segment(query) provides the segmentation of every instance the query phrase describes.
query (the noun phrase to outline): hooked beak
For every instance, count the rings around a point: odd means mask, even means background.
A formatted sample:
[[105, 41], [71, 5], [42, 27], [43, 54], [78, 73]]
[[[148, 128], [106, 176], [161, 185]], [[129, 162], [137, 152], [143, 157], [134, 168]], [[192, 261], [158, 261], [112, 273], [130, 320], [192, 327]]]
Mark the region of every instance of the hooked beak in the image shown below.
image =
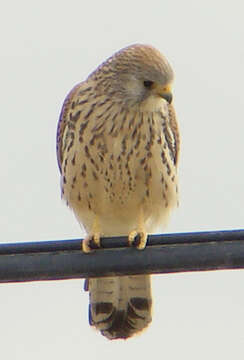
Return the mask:
[[173, 96], [171, 91], [171, 87], [170, 85], [166, 86], [162, 86], [158, 85], [155, 90], [156, 90], [156, 92], [159, 96], [163, 98], [164, 98], [170, 105], [173, 99]]

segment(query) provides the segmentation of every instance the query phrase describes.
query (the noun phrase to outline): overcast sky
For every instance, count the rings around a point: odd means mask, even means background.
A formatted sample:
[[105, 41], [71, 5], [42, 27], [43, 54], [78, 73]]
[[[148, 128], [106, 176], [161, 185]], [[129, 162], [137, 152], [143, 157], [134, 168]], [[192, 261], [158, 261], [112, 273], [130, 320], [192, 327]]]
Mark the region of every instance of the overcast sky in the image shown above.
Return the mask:
[[[1, 242], [33, 241], [84, 237], [73, 215], [60, 199], [59, 177], [55, 149], [56, 126], [63, 101], [67, 93], [74, 85], [82, 80], [112, 53], [132, 43], [145, 43], [154, 45], [168, 58], [175, 72], [174, 100], [180, 126], [182, 143], [180, 165], [180, 208], [174, 213], [169, 226], [165, 231], [172, 232], [243, 228], [244, 186], [243, 144], [244, 128], [244, 41], [243, 0], [202, 0], [120, 1], [46, 1], [15, 0], [2, 2], [0, 10], [0, 89], [1, 139], [0, 143], [1, 165], [1, 193], [0, 212]], [[184, 360], [229, 359], [244, 359], [244, 271], [222, 271], [216, 272], [177, 274], [154, 276], [154, 311], [152, 325], [142, 335], [127, 341], [110, 342], [89, 327], [87, 317], [88, 294], [82, 291], [82, 280], [0, 285], [0, 356], [6, 360], [81, 359], [88, 356], [90, 360], [101, 359], [180, 359]]]

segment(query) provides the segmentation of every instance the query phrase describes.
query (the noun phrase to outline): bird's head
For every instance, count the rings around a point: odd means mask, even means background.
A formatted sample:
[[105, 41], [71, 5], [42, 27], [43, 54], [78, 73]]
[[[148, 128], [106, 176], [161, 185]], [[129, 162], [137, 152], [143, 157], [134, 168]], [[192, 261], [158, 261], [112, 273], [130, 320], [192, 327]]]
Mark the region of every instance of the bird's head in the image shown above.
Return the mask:
[[149, 102], [163, 99], [170, 104], [172, 100], [171, 86], [173, 79], [173, 72], [166, 58], [156, 49], [151, 46], [136, 44], [123, 49], [116, 53], [100, 66], [91, 76], [95, 77], [102, 87], [102, 91], [107, 93], [111, 98], [121, 102], [125, 105], [139, 105]]

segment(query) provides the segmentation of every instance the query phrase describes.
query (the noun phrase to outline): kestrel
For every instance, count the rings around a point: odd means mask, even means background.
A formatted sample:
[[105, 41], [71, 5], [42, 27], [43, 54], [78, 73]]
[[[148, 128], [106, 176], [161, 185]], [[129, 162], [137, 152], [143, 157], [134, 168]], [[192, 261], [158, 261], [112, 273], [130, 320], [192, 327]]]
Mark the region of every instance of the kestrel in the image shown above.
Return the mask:
[[[172, 101], [171, 87], [173, 79], [173, 72], [165, 57], [152, 46], [136, 44], [120, 50], [102, 64], [82, 82], [75, 86], [65, 99], [58, 126], [57, 137], [57, 154], [61, 177], [62, 196], [73, 211], [80, 224], [84, 226], [88, 236], [82, 243], [83, 251], [90, 252], [90, 240], [100, 246], [100, 237], [105, 236], [113, 237], [127, 235], [130, 246], [137, 236], [136, 246], [141, 250], [146, 246], [147, 234], [155, 232], [159, 225], [165, 226], [171, 211], [178, 203], [177, 178], [177, 169], [179, 150], [179, 133]], [[151, 321], [151, 294], [150, 277], [146, 275], [94, 278], [86, 280], [86, 288], [89, 292], [90, 301], [89, 310], [89, 324], [100, 330], [103, 335], [110, 339], [125, 339], [144, 329]]]

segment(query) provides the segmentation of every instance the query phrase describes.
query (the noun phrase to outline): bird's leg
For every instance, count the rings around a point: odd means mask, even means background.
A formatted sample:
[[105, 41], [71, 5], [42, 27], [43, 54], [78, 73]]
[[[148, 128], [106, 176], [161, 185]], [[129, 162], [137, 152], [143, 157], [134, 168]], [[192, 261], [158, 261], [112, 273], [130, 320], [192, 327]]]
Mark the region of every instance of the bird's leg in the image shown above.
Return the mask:
[[141, 250], [145, 248], [147, 240], [147, 234], [145, 230], [144, 217], [142, 208], [140, 208], [137, 223], [137, 229], [130, 232], [128, 236], [128, 240], [129, 246], [135, 246], [139, 249]]
[[97, 216], [96, 215], [92, 226], [92, 233], [86, 236], [86, 237], [82, 242], [82, 248], [83, 252], [88, 253], [90, 253], [92, 250], [91, 243], [95, 244], [99, 249], [100, 245], [100, 233], [101, 235], [99, 221]]

